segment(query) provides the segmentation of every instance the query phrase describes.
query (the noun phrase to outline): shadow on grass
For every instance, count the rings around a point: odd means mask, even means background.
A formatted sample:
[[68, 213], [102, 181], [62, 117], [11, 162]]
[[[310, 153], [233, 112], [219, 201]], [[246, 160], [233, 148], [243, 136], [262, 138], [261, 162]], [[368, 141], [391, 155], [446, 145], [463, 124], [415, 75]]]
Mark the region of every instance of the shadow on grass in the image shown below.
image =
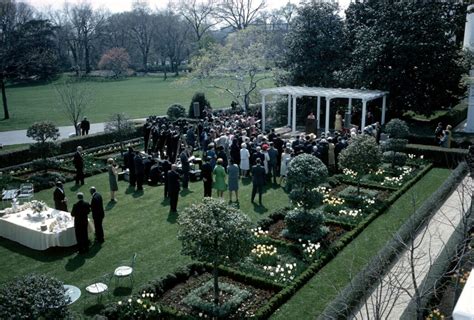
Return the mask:
[[108, 211], [114, 208], [116, 204], [116, 202], [114, 201], [109, 201], [106, 206], [105, 209], [105, 211]]
[[113, 291], [113, 296], [118, 297], [130, 296], [132, 293], [132, 288], [130, 287], [117, 286]]
[[172, 224], [175, 224], [177, 220], [178, 216], [178, 213], [174, 212], [171, 212], [168, 214], [167, 221], [168, 222]]
[[22, 245], [13, 241], [6, 239], [0, 238], [0, 246], [6, 249], [15, 254], [22, 255], [41, 262], [52, 262], [63, 259], [66, 257], [73, 255], [76, 250], [75, 246], [69, 247], [56, 247], [50, 248], [44, 251], [40, 251], [29, 248]]
[[134, 187], [129, 185], [126, 190], [125, 193], [126, 194], [131, 194], [135, 192], [135, 188]]
[[188, 189], [183, 189], [180, 193], [180, 195], [184, 197], [190, 194], [194, 193], [194, 192]]
[[70, 187], [70, 191], [74, 192], [80, 189], [81, 186], [79, 185], [74, 185]]
[[171, 203], [170, 202], [169, 198], [163, 198], [162, 202], [161, 200], [161, 205], [163, 206], [167, 206]]
[[85, 263], [85, 256], [81, 254], [75, 254], [77, 255], [70, 259], [69, 259], [65, 266], [65, 270], [68, 271], [74, 271], [78, 269], [84, 265]]
[[259, 205], [255, 203], [253, 203], [253, 204], [254, 209], [253, 207], [254, 212], [261, 214], [263, 214], [269, 211], [268, 210], [263, 204], [261, 205]]
[[137, 190], [139, 191], [135, 191], [133, 194], [133, 198], [138, 198], [143, 196], [144, 194], [144, 190]]
[[246, 177], [242, 179], [241, 180], [242, 185], [247, 186], [245, 185], [250, 185], [252, 182], [252, 178], [250, 177]]
[[101, 250], [103, 244], [95, 242], [90, 248], [88, 252], [84, 255], [86, 259], [87, 258], [91, 258], [95, 257], [97, 253]]
[[84, 314], [91, 317], [101, 313], [100, 312], [105, 308], [105, 305], [102, 303], [96, 303], [98, 304], [91, 305], [84, 309]]

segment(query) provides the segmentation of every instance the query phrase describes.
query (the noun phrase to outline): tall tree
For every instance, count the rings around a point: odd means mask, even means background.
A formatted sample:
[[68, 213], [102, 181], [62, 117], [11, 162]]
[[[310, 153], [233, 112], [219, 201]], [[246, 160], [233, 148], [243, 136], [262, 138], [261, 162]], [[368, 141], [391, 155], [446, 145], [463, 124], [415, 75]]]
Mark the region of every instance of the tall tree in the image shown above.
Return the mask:
[[397, 116], [408, 110], [430, 115], [435, 109], [452, 106], [464, 92], [460, 82], [463, 71], [460, 61], [460, 49], [453, 36], [459, 34], [459, 29], [464, 27], [464, 19], [456, 18], [459, 14], [465, 17], [466, 5], [448, 2], [384, 2], [370, 0], [362, 2], [351, 3], [346, 13], [349, 33], [348, 37], [352, 50], [348, 67], [342, 75], [346, 85], [353, 87], [385, 90], [390, 92], [390, 110]]
[[79, 61], [83, 61], [83, 66], [86, 73], [90, 73], [91, 69], [91, 52], [93, 40], [95, 40], [98, 36], [98, 30], [102, 28], [106, 21], [105, 13], [100, 11], [94, 11], [90, 3], [83, 2], [72, 7], [66, 6], [65, 9], [68, 16], [71, 30], [70, 40], [71, 46], [75, 60], [78, 62], [77, 66], [80, 67]]
[[207, 0], [202, 2], [198, 2], [198, 0], [182, 0], [179, 4], [179, 13], [187, 20], [191, 27], [194, 32], [195, 38], [200, 48], [201, 46], [201, 40], [206, 33], [212, 27], [217, 24], [217, 21], [213, 21], [211, 18], [215, 10], [215, 0]]
[[192, 78], [201, 80], [205, 78], [211, 87], [219, 89], [228, 94], [246, 110], [248, 109], [251, 98], [262, 81], [272, 76], [266, 71], [272, 67], [272, 61], [268, 59], [268, 52], [272, 51], [269, 38], [257, 28], [248, 28], [229, 35], [227, 42], [224, 46], [216, 44], [206, 50], [202, 50], [201, 54], [195, 57], [192, 63], [193, 67]]
[[253, 23], [256, 18], [257, 18], [260, 11], [265, 8], [266, 4], [265, 0], [220, 0], [216, 7], [216, 16], [223, 21], [227, 25], [235, 30], [241, 30], [246, 28]]
[[155, 25], [154, 25], [150, 10], [146, 2], [137, 1], [133, 3], [133, 11], [128, 15], [129, 21], [129, 25], [128, 23], [130, 37], [139, 49], [142, 59], [142, 68], [146, 73], [148, 70], [148, 63]]
[[[303, 4], [298, 8], [298, 13], [292, 23], [292, 27], [287, 37], [287, 50], [281, 66], [289, 73], [278, 81], [285, 84], [315, 86], [336, 86], [336, 82], [335, 73], [342, 68], [345, 54], [344, 27], [342, 19], [338, 14], [338, 8], [337, 4], [311, 1]], [[288, 12], [288, 18], [291, 19], [291, 17]]]
[[45, 79], [57, 73], [57, 59], [54, 40], [55, 35], [52, 25], [47, 21], [34, 18], [33, 12], [29, 6], [23, 3], [17, 3], [14, 1], [9, 0], [0, 2], [0, 83], [4, 113], [4, 119], [10, 119], [6, 91], [6, 80], [17, 81], [17, 80], [26, 81], [40, 79]]
[[92, 91], [88, 85], [77, 80], [68, 80], [61, 84], [60, 84], [55, 87], [58, 99], [57, 102], [58, 109], [66, 115], [75, 129], [76, 135], [80, 135], [78, 123], [90, 106], [92, 101]]

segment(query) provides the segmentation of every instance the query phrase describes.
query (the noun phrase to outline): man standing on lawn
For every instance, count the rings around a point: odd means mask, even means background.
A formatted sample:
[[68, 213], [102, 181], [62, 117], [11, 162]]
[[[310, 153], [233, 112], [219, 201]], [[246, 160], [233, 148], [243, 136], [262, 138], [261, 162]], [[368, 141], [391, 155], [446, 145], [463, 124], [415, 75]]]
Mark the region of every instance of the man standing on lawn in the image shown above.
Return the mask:
[[78, 146], [73, 158], [73, 163], [76, 170], [75, 180], [75, 184], [78, 185], [81, 183], [81, 185], [84, 185], [84, 161], [82, 155], [82, 147]]
[[179, 175], [177, 172], [177, 166], [176, 164], [172, 164], [171, 169], [168, 173], [167, 175], [168, 185], [168, 192], [170, 200], [170, 213], [177, 213], [177, 206], [180, 188], [180, 180]]
[[90, 123], [87, 119], [87, 117], [84, 117], [80, 124], [81, 134], [82, 136], [87, 135], [88, 135], [90, 128]]
[[78, 249], [81, 254], [85, 253], [89, 250], [88, 227], [88, 215], [90, 212], [90, 204], [84, 201], [84, 194], [81, 192], [77, 193], [78, 202], [74, 204], [71, 212], [71, 216], [74, 217], [74, 226]]
[[67, 198], [66, 198], [63, 185], [61, 181], [57, 181], [56, 183], [56, 187], [54, 191], [53, 196], [54, 201], [56, 210], [66, 211], [67, 213]]
[[104, 235], [102, 223], [105, 215], [104, 211], [103, 202], [102, 196], [97, 192], [95, 187], [91, 187], [90, 192], [92, 196], [90, 205], [94, 222], [95, 232], [95, 241], [99, 243], [104, 243]]
[[261, 159], [257, 157], [256, 161], [256, 165], [253, 166], [251, 172], [252, 170], [252, 182], [253, 184], [252, 189], [251, 202], [254, 203], [254, 201], [257, 191], [259, 195], [259, 205], [262, 205], [262, 198], [263, 190], [265, 183], [265, 169], [261, 164]]

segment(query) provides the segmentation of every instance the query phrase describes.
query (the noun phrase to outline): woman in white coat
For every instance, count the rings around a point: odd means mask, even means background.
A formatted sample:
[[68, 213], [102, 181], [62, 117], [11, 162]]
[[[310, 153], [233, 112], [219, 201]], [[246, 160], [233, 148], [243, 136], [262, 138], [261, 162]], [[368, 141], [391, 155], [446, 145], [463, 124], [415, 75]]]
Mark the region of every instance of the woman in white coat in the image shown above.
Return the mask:
[[247, 176], [247, 173], [250, 169], [250, 154], [248, 150], [247, 151], [247, 147], [246, 143], [242, 143], [240, 153], [240, 163], [241, 175], [242, 177]]

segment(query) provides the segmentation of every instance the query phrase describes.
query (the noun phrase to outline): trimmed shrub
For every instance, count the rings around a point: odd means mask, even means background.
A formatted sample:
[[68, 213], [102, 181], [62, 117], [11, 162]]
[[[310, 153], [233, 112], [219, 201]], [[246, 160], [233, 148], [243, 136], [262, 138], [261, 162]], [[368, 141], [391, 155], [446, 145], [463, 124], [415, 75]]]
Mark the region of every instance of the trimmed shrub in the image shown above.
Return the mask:
[[[190, 104], [188, 114], [189, 118], [201, 118], [201, 119], [205, 116], [203, 112], [205, 108], [211, 108], [211, 104], [210, 103], [206, 98], [204, 93], [202, 92], [196, 92], [193, 96]], [[196, 117], [194, 113], [194, 108], [192, 103], [199, 102], [199, 107], [200, 113], [199, 117]]]
[[291, 210], [286, 216], [285, 221], [288, 228], [283, 231], [283, 235], [288, 238], [296, 240], [302, 239], [306, 240], [317, 241], [327, 234], [329, 231], [328, 227], [323, 226], [324, 220], [324, 216], [321, 212], [314, 210], [307, 212], [300, 209]]
[[241, 289], [234, 285], [226, 283], [220, 283], [220, 290], [231, 295], [230, 298], [216, 307], [213, 302], [207, 301], [202, 297], [208, 295], [213, 291], [213, 280], [209, 280], [208, 282], [190, 292], [183, 300], [184, 303], [198, 310], [219, 318], [226, 317], [238, 309], [241, 304], [252, 295], [246, 290]]
[[0, 289], [0, 319], [62, 319], [68, 317], [68, 312], [67, 305], [70, 298], [66, 298], [63, 283], [56, 279], [43, 275], [28, 275], [5, 284]]
[[405, 165], [408, 158], [406, 153], [398, 152], [387, 151], [383, 153], [383, 162], [393, 164], [396, 166], [401, 166]]
[[45, 171], [49, 169], [56, 169], [60, 167], [60, 163], [58, 160], [49, 158], [50, 159], [42, 159], [34, 160], [31, 165], [32, 169], [36, 171]]
[[34, 186], [34, 190], [37, 191], [47, 189], [55, 186], [55, 182], [58, 181], [66, 182], [66, 178], [61, 174], [56, 172], [46, 172], [48, 173], [43, 173], [30, 177], [30, 181]]
[[182, 105], [178, 104], [172, 104], [172, 105], [168, 107], [167, 114], [168, 118], [172, 121], [174, 121], [180, 118], [181, 118], [185, 117], [186, 113], [186, 111], [184, 107]]

